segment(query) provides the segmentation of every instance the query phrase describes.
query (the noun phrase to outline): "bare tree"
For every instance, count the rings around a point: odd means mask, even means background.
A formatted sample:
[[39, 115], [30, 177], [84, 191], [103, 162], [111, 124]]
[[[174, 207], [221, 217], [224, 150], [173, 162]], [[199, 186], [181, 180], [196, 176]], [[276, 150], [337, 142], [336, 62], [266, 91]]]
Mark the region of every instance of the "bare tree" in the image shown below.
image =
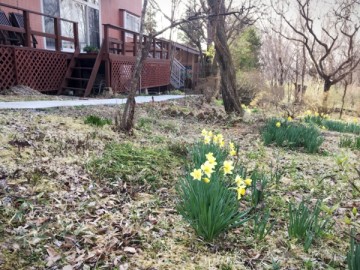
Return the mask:
[[[136, 103], [135, 98], [136, 93], [142, 68], [145, 61], [148, 56], [151, 46], [152, 40], [156, 37], [162, 34], [168, 30], [183, 24], [188, 23], [194, 20], [204, 19], [208, 18], [214, 24], [218, 38], [215, 44], [220, 52], [219, 55], [223, 56], [222, 65], [224, 73], [224, 80], [221, 81], [222, 88], [225, 94], [223, 94], [224, 100], [224, 106], [227, 113], [235, 112], [241, 114], [243, 113], [235, 88], [235, 75], [233, 66], [226, 39], [224, 24], [224, 17], [228, 15], [232, 15], [240, 13], [242, 11], [237, 11], [225, 12], [225, 8], [216, 8], [212, 9], [213, 13], [209, 14], [199, 14], [193, 17], [174, 21], [168, 26], [154, 33], [150, 33], [143, 43], [144, 33], [145, 18], [147, 7], [149, 0], [144, 0], [141, 17], [139, 40], [141, 46], [139, 46], [136, 55], [136, 60], [130, 83], [128, 97], [122, 114], [120, 123], [116, 120], [117, 127], [121, 130], [129, 132], [132, 130]], [[220, 0], [207, 0], [211, 2]], [[216, 25], [216, 21], [222, 21]]]
[[[136, 55], [136, 59], [133, 73], [132, 74], [130, 85], [130, 88], [127, 100], [122, 115], [121, 123], [117, 123], [117, 126], [122, 130], [127, 131], [131, 131], [133, 127], [133, 122], [135, 111], [135, 107], [136, 103], [135, 98], [137, 87], [138, 89], [139, 80], [145, 59], [146, 59], [150, 50], [151, 42], [151, 38], [145, 43], [143, 47], [139, 45]], [[143, 0], [143, 4], [141, 16], [139, 40], [142, 44], [145, 27], [145, 17], [147, 9], [148, 0]], [[150, 33], [150, 37], [153, 35]], [[135, 39], [134, 42], [138, 42]]]
[[[280, 32], [287, 39], [298, 42], [304, 45], [318, 75], [322, 78], [324, 95], [323, 102], [323, 109], [327, 108], [328, 93], [332, 85], [341, 81], [356, 68], [360, 61], [360, 54], [344, 55], [340, 55], [337, 51], [340, 43], [346, 44], [348, 50], [352, 50], [356, 45], [357, 37], [360, 26], [357, 22], [351, 21], [350, 16], [341, 16], [346, 9], [348, 13], [354, 12], [354, 6], [359, 4], [354, 0], [346, 0], [333, 9], [331, 13], [328, 17], [329, 19], [327, 27], [321, 24], [321, 33], [317, 32], [314, 16], [311, 12], [313, 9], [311, 0], [295, 0], [300, 18], [301, 27], [296, 27], [295, 23], [290, 20], [284, 12], [280, 12], [274, 7], [275, 12], [284, 20], [289, 27], [296, 35], [295, 37], [287, 36]], [[346, 1], [347, 5], [343, 5]]]

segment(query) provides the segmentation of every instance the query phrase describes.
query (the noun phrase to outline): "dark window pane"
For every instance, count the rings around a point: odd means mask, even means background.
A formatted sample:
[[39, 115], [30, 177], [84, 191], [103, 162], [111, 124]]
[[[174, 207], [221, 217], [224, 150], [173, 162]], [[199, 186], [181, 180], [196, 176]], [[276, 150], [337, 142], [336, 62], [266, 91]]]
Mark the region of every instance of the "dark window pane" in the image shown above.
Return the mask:
[[[60, 12], [59, 1], [57, 0], [42, 0], [43, 2], [43, 13], [51, 16], [58, 17], [60, 16]], [[44, 17], [45, 32], [47, 33], [54, 34], [54, 18]], [[55, 40], [50, 38], [46, 38], [46, 47], [49, 48], [55, 48]]]
[[90, 40], [89, 41], [91, 46], [96, 46], [94, 47], [100, 48], [100, 43], [99, 24], [99, 11], [95, 9], [89, 7], [88, 9], [89, 13], [89, 36]]

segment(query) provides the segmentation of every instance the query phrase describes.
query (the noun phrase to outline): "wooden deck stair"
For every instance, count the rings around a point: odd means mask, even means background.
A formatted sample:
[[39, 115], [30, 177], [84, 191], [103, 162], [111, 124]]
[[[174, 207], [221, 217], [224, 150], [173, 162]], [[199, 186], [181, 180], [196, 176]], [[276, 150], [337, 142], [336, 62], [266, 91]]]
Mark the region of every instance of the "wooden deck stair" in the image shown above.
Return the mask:
[[[58, 95], [62, 94], [66, 89], [75, 91], [79, 93], [83, 93], [83, 96], [86, 97], [90, 94], [95, 82], [101, 63], [105, 48], [103, 44], [100, 50], [97, 54], [95, 59], [94, 55], [80, 54], [78, 49], [76, 50], [69, 64], [65, 77], [59, 90], [58, 91]], [[83, 60], [88, 60], [89, 63], [94, 59], [93, 67], [86, 66], [82, 66]], [[87, 73], [81, 71], [91, 71], [90, 76], [88, 77], [83, 77], [83, 75]], [[76, 84], [76, 86], [72, 85]]]

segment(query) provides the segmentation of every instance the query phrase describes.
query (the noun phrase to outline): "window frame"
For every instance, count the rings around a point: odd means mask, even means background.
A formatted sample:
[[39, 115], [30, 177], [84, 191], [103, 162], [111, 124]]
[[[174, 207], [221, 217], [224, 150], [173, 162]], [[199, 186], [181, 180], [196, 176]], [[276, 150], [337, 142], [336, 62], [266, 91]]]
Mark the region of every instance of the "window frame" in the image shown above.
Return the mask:
[[[73, 0], [71, 1], [77, 2], [86, 6], [86, 41], [87, 45], [90, 41], [89, 24], [89, 8], [92, 8], [98, 10], [99, 14], [99, 43], [101, 47], [102, 41], [103, 31], [102, 27], [101, 6], [101, 0], [98, 1], [98, 5], [97, 5], [86, 0]], [[47, 46], [46, 42], [46, 38], [44, 38], [44, 48], [48, 50], [55, 50], [55, 48], [49, 47]], [[62, 18], [61, 9], [61, 0], [56, 0], [58, 1], [60, 18]], [[41, 0], [41, 10], [43, 14], [44, 12], [44, 4], [43, 0]], [[43, 31], [45, 31], [45, 20], [43, 16], [42, 23]], [[67, 49], [62, 49], [62, 51], [70, 51]], [[80, 48], [81, 50], [82, 52], [82, 48]], [[74, 50], [69, 50], [72, 51]]]

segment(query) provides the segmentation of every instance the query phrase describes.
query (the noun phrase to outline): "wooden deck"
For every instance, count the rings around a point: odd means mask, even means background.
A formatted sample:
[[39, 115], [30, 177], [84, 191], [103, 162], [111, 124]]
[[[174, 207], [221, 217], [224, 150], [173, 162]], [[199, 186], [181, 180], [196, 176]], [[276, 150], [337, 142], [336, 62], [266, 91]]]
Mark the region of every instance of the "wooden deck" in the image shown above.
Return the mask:
[[[0, 7], [10, 8], [24, 15], [24, 28], [13, 27], [6, 25], [0, 25], [0, 32], [5, 33], [11, 32], [24, 36], [24, 43], [15, 45], [3, 39], [0, 45], [0, 90], [21, 84], [43, 92], [57, 91], [58, 94], [65, 94], [71, 92], [80, 95], [88, 96], [99, 83], [111, 88], [116, 92], [126, 92], [134, 65], [137, 48], [146, 41], [148, 37], [144, 36], [143, 40], [139, 41], [139, 34], [116, 26], [107, 24], [103, 25], [104, 29], [104, 38], [99, 53], [95, 54], [88, 54], [80, 53], [78, 31], [78, 23], [71, 21], [7, 5], [0, 3]], [[153, 39], [149, 56], [144, 65], [139, 83], [139, 88], [146, 88], [170, 85], [170, 67], [169, 52], [171, 43], [163, 40]], [[32, 30], [30, 15], [50, 18], [54, 20], [54, 34]], [[55, 50], [49, 50], [34, 48], [33, 36], [39, 40], [50, 38], [55, 40]], [[66, 37], [61, 34], [61, 21], [72, 25], [73, 37]], [[73, 52], [63, 51], [62, 41], [70, 42], [74, 44]]]

